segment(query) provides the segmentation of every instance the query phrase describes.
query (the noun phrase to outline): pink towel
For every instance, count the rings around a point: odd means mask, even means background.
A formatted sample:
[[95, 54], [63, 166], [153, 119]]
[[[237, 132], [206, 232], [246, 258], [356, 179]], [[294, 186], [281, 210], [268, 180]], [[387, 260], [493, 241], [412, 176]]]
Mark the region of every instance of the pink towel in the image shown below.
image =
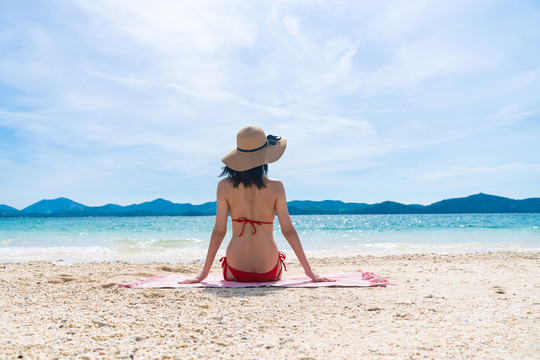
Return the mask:
[[190, 277], [176, 274], [162, 275], [158, 275], [147, 279], [125, 284], [119, 284], [120, 287], [135, 288], [179, 288], [202, 287], [226, 287], [230, 288], [245, 287], [262, 287], [266, 286], [279, 287], [362, 287], [385, 286], [389, 284], [388, 280], [382, 279], [373, 273], [367, 272], [356, 271], [354, 272], [320, 275], [324, 277], [336, 280], [335, 282], [314, 282], [309, 278], [305, 276], [293, 277], [285, 277], [279, 281], [271, 282], [257, 282], [243, 283], [223, 280], [222, 276], [216, 275], [209, 275], [202, 283], [188, 284], [179, 284], [177, 283]]

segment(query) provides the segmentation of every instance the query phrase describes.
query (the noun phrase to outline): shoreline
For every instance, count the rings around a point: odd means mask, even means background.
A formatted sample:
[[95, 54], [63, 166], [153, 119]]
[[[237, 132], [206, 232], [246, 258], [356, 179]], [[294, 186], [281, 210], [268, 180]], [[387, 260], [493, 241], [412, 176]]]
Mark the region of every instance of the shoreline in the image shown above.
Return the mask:
[[[177, 263], [169, 262], [132, 263], [123, 261], [56, 264], [51, 261], [37, 261], [0, 263], [0, 284], [5, 290], [0, 298], [0, 322], [6, 325], [0, 340], [0, 358], [49, 358], [53, 357], [94, 359], [135, 358], [278, 358], [313, 359], [336, 358], [354, 359], [360, 357], [381, 358], [536, 358], [540, 352], [538, 325], [540, 309], [540, 252], [498, 252], [447, 254], [416, 254], [319, 258], [309, 258], [314, 271], [320, 274], [360, 270], [373, 272], [395, 284], [382, 288], [333, 288], [299, 289], [251, 288], [219, 289], [198, 288], [186, 289], [121, 289], [116, 284], [172, 272], [196, 275], [202, 267], [202, 262]], [[302, 270], [297, 261], [287, 259], [288, 276], [302, 275]], [[218, 273], [221, 269], [216, 261], [211, 273]]]
[[[484, 254], [486, 255], [502, 253], [529, 254], [535, 254], [540, 253], [540, 248], [533, 249], [527, 248], [525, 249], [505, 249], [485, 250], [457, 251], [435, 252], [417, 252], [390, 254], [370, 254], [346, 255], [342, 254], [334, 256], [314, 255], [310, 254], [309, 250], [305, 250], [307, 257], [310, 262], [323, 259], [342, 260], [361, 258], [372, 258], [383, 259], [388, 258], [392, 259], [396, 258], [416, 256], [453, 256], [480, 255]], [[125, 259], [105, 259], [101, 260], [89, 259], [72, 259], [68, 258], [64, 259], [58, 255], [56, 260], [51, 259], [39, 260], [32, 259], [26, 260], [21, 259], [9, 260], [4, 260], [0, 259], [0, 264], [18, 264], [41, 263], [50, 263], [61, 266], [70, 266], [78, 264], [122, 263], [129, 264], [182, 264], [186, 265], [191, 264], [198, 264], [202, 267], [204, 263], [204, 258], [186, 260], [180, 259], [173, 261], [169, 259], [159, 260], [156, 258], [144, 258], [127, 260]], [[297, 259], [292, 249], [283, 249], [287, 256], [287, 262], [297, 262]], [[225, 250], [221, 249], [216, 255], [216, 259], [225, 256]], [[213, 266], [217, 266], [218, 262], [216, 260]]]

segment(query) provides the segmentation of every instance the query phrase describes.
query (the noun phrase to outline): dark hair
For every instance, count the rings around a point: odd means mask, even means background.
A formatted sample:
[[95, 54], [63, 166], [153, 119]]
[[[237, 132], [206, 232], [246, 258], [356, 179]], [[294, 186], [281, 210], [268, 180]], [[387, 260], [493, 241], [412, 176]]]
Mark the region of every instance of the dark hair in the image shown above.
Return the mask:
[[265, 164], [245, 171], [237, 171], [232, 169], [227, 166], [224, 166], [222, 172], [219, 176], [226, 176], [227, 179], [232, 182], [234, 188], [238, 188], [241, 183], [245, 188], [252, 187], [253, 184], [259, 189], [267, 187], [264, 183], [264, 177], [268, 171], [268, 166], [269, 165]]

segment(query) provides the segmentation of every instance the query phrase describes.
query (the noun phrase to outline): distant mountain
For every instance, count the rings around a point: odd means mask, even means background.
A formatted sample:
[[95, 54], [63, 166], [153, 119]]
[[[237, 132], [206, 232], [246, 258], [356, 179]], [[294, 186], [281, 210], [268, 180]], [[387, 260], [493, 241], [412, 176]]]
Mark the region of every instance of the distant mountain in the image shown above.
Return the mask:
[[129, 205], [123, 208], [122, 212], [142, 212], [155, 213], [169, 215], [184, 215], [188, 213], [192, 215], [214, 215], [216, 212], [216, 203], [214, 202], [207, 203], [200, 205], [195, 205], [188, 203], [175, 203], [160, 198], [153, 201], [140, 204]]
[[532, 198], [521, 200], [517, 200], [480, 193], [463, 198], [447, 199], [427, 206], [415, 204], [411, 204], [407, 205], [390, 201], [370, 205], [363, 203], [344, 203], [340, 201], [293, 201], [289, 202], [289, 210], [291, 214], [428, 214], [461, 213], [531, 213], [540, 212], [540, 198]]
[[523, 210], [523, 212], [539, 212], [540, 206], [540, 198], [528, 198], [530, 199], [516, 200], [519, 205], [519, 208]]
[[124, 211], [125, 207], [119, 205], [113, 204], [108, 204], [103, 206], [97, 207], [92, 207], [88, 210], [97, 214], [104, 214], [121, 213]]
[[89, 208], [86, 206], [75, 202], [69, 199], [61, 197], [53, 200], [42, 200], [30, 206], [23, 209], [22, 212], [28, 214], [56, 214], [64, 212], [81, 212]]
[[449, 199], [434, 203], [425, 208], [427, 212], [432, 213], [505, 213], [528, 212], [540, 212], [540, 199], [515, 200], [507, 198], [480, 193], [463, 198]]
[[12, 214], [16, 214], [20, 211], [12, 207], [5, 205], [0, 205], [0, 215]]
[[191, 204], [180, 204], [174, 203], [170, 201], [161, 198], [148, 202], [143, 202], [145, 203], [131, 205], [124, 207], [123, 211], [128, 212], [139, 211], [155, 213], [174, 214], [181, 214], [190, 209]]
[[381, 203], [370, 205], [356, 213], [359, 214], [415, 214], [424, 212], [425, 207], [421, 205], [406, 205], [399, 203], [390, 201], [386, 201]]
[[157, 216], [161, 215], [184, 216], [216, 215], [216, 202], [210, 202], [199, 205], [185, 204], [178, 204], [162, 199], [157, 199], [153, 201], [125, 206], [111, 204], [95, 207], [89, 207], [66, 198], [60, 198], [52, 200], [42, 200], [20, 211], [14, 208], [4, 205], [0, 206], [0, 216], [105, 216]]
[[340, 201], [333, 200], [315, 201], [306, 200], [300, 201], [297, 200], [288, 202], [289, 213], [294, 215], [309, 214], [327, 214], [330, 212], [334, 214], [347, 213], [356, 212], [369, 206], [368, 204], [362, 203], [347, 203]]
[[[540, 212], [540, 198], [532, 198], [521, 200], [515, 200], [481, 193], [467, 197], [443, 200], [427, 206], [414, 204], [408, 205], [390, 201], [370, 205], [365, 203], [348, 203], [333, 200], [317, 201], [292, 201], [288, 203], [291, 215], [314, 214], [431, 214], [464, 213], [532, 213]], [[209, 202], [198, 205], [186, 203], [175, 203], [161, 198], [148, 202], [124, 206], [112, 204], [96, 207], [89, 207], [66, 198], [60, 198], [52, 200], [42, 200], [20, 211], [7, 205], [0, 205], [0, 217], [73, 216], [188, 216], [216, 215], [216, 202]]]

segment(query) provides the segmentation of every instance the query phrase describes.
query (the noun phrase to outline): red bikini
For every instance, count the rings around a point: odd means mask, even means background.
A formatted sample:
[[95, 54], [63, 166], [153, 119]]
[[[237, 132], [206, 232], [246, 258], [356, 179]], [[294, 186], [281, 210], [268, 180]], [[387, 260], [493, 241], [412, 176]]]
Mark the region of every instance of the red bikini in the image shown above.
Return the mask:
[[[264, 273], [253, 273], [241, 271], [233, 268], [227, 263], [226, 257], [222, 257], [219, 262], [222, 262], [223, 274], [224, 279], [227, 280], [227, 268], [231, 273], [237, 282], [266, 282], [275, 281], [282, 273], [281, 269], [278, 270], [280, 263], [285, 270], [287, 270], [284, 261], [286, 259], [286, 255], [282, 251], [278, 251], [278, 262], [274, 268], [268, 272]], [[253, 236], [256, 232], [256, 225], [269, 224], [273, 224], [273, 222], [267, 222], [251, 220], [244, 217], [231, 220], [243, 224], [239, 237], [243, 235], [244, 228], [247, 223], [251, 224], [254, 230], [252, 234]]]
[[274, 268], [268, 272], [264, 273], [253, 273], [241, 271], [233, 268], [227, 263], [226, 257], [222, 257], [219, 262], [222, 262], [223, 274], [224, 279], [227, 280], [227, 268], [234, 277], [234, 281], [241, 282], [266, 282], [275, 281], [281, 274], [281, 268], [278, 273], [279, 264], [281, 263], [282, 267], [287, 271], [284, 261], [286, 259], [286, 255], [282, 251], [278, 251], [278, 262]]

